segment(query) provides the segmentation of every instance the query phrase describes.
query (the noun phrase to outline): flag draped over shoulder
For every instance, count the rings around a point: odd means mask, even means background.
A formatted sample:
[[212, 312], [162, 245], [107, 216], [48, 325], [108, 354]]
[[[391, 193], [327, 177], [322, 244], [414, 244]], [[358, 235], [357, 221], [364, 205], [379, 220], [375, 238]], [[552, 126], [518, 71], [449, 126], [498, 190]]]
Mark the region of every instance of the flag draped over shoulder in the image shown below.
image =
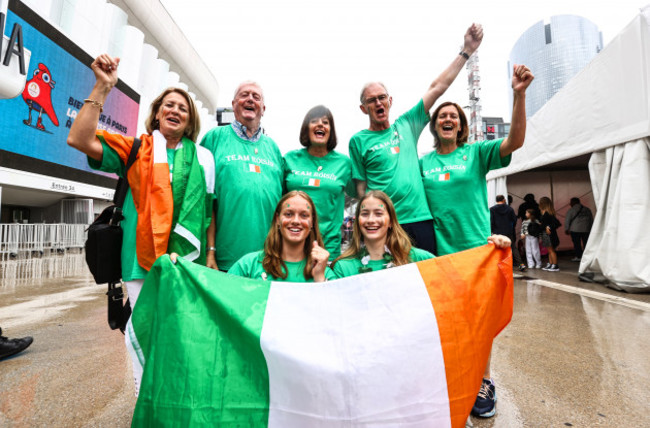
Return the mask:
[[486, 246], [409, 265], [318, 284], [280, 283], [246, 279], [214, 271], [180, 259], [174, 266], [167, 255], [160, 258], [151, 269], [135, 307], [129, 338], [145, 369], [132, 424], [138, 426], [338, 427], [389, 426], [430, 427], [463, 427], [479, 389], [494, 337], [506, 326], [512, 317], [513, 288], [511, 252]]

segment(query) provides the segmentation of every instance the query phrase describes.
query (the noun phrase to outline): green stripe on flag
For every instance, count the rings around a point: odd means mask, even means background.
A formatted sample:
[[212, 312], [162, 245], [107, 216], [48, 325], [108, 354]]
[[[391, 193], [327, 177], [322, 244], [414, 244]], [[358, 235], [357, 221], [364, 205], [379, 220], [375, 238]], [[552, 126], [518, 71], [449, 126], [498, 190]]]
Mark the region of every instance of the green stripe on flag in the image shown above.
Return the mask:
[[266, 361], [260, 347], [260, 336], [271, 283], [237, 277], [202, 267], [179, 258], [174, 266], [167, 255], [157, 260], [147, 277], [132, 316], [133, 329], [146, 363], [139, 395], [133, 419], [133, 426], [229, 426], [254, 427], [267, 425], [269, 408], [269, 381]]

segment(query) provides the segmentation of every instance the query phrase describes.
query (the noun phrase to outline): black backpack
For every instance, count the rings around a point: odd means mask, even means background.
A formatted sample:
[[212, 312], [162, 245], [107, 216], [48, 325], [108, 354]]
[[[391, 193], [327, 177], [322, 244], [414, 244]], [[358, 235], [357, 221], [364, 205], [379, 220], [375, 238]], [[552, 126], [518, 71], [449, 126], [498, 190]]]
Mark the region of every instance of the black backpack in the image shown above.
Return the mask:
[[542, 232], [542, 228], [541, 224], [535, 221], [531, 221], [528, 225], [527, 231], [529, 235], [534, 237], [538, 237], [540, 236]]

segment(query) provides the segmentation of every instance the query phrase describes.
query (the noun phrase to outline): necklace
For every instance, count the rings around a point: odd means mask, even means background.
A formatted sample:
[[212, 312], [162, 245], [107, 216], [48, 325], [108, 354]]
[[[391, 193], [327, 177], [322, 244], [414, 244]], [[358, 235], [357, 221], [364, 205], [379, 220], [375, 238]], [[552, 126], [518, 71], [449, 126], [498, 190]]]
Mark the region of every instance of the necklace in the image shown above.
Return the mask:
[[[362, 265], [358, 270], [359, 273], [364, 273], [371, 272], [372, 268], [368, 266], [370, 260], [370, 256], [366, 247], [363, 243], [361, 250], [359, 254], [360, 258], [360, 261]], [[386, 269], [391, 268], [395, 266], [393, 262], [393, 257], [390, 251], [387, 246], [384, 246], [384, 252], [383, 256], [384, 266]]]

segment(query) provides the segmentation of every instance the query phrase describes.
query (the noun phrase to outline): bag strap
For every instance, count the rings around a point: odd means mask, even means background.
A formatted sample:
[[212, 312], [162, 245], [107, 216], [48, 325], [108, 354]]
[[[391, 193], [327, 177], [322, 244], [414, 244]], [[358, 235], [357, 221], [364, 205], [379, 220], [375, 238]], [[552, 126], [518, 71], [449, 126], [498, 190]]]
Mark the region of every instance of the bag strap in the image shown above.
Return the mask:
[[114, 225], [118, 225], [123, 218], [122, 215], [122, 208], [129, 186], [127, 175], [128, 171], [135, 161], [142, 141], [138, 138], [134, 138], [134, 141], [128, 157], [124, 174], [124, 177], [120, 177], [117, 184], [113, 200], [115, 208], [114, 209], [109, 224]]
[[127, 175], [128, 171], [135, 161], [142, 141], [138, 138], [134, 138], [134, 141], [128, 157], [124, 174], [124, 177], [119, 179], [117, 184], [115, 193], [113, 201], [117, 207], [122, 208], [129, 186]]

